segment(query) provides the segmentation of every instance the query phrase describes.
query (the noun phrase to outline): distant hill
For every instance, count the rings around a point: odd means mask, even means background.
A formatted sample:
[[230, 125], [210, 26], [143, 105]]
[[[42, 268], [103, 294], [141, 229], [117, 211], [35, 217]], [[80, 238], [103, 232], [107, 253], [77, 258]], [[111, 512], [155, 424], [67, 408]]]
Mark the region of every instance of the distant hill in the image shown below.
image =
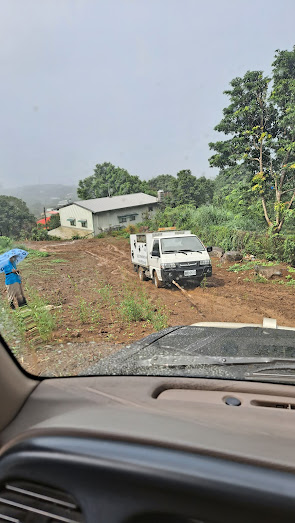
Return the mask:
[[56, 184], [43, 184], [41, 185], [29, 185], [8, 189], [10, 188], [5, 189], [1, 188], [0, 193], [3, 195], [14, 196], [21, 199], [25, 202], [32, 213], [37, 217], [39, 217], [44, 207], [49, 208], [54, 207], [61, 200], [72, 200], [74, 201], [78, 199], [77, 194], [77, 187], [75, 186]]

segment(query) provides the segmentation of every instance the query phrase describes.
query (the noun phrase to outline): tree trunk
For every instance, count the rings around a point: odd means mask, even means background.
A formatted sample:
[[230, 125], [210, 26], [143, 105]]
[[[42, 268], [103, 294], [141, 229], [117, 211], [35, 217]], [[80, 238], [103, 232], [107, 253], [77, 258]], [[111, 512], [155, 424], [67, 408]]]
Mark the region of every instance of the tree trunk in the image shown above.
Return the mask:
[[267, 223], [270, 228], [271, 226], [272, 228], [273, 224], [270, 219], [268, 215], [267, 209], [266, 206], [265, 198], [263, 197], [261, 198], [264, 214], [265, 218]]

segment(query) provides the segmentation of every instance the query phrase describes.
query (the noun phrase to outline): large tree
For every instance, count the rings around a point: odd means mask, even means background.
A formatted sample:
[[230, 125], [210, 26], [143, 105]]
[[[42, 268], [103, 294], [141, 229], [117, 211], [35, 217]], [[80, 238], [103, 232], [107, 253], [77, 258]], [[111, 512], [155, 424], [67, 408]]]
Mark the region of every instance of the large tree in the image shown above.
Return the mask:
[[130, 175], [127, 170], [113, 165], [110, 163], [106, 162], [102, 164], [97, 164], [94, 170], [94, 174], [84, 179], [79, 181], [79, 185], [77, 191], [79, 198], [84, 199], [98, 198], [117, 195], [121, 195], [142, 192], [150, 192], [147, 182], [141, 181], [138, 176]]
[[35, 218], [30, 212], [25, 202], [15, 197], [0, 195], [0, 233], [1, 235], [18, 239], [23, 234], [29, 233], [35, 224]]
[[172, 184], [172, 190], [171, 197], [167, 199], [167, 203], [173, 206], [188, 204], [190, 204], [197, 207], [208, 204], [212, 202], [214, 184], [213, 180], [208, 179], [204, 177], [196, 178], [189, 169], [178, 171], [177, 175]]
[[253, 196], [260, 200], [265, 219], [269, 227], [279, 233], [287, 216], [294, 212], [293, 207], [295, 195], [295, 53], [295, 46], [293, 51], [277, 51], [273, 65], [273, 79], [272, 91], [270, 87], [271, 78], [264, 76], [262, 71], [248, 71], [243, 78], [236, 78], [230, 82], [231, 88], [224, 93], [230, 98], [230, 104], [223, 111], [224, 117], [215, 129], [230, 137], [228, 139], [209, 144], [210, 148], [216, 152], [210, 159], [210, 165], [219, 167], [222, 174], [230, 180], [236, 181], [239, 171], [244, 173], [244, 178], [252, 187]]
[[169, 174], [162, 174], [148, 180], [148, 184], [151, 190], [155, 192], [159, 190], [163, 190], [165, 192], [170, 192], [172, 191], [174, 187], [175, 177]]

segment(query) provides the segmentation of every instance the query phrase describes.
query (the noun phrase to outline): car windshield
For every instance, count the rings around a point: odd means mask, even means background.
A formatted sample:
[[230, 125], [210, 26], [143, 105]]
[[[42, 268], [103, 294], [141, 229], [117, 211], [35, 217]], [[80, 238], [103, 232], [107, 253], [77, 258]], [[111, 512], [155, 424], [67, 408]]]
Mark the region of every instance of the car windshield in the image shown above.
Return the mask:
[[161, 242], [162, 254], [169, 253], [177, 252], [181, 250], [191, 252], [201, 252], [205, 251], [204, 247], [199, 239], [195, 236], [177, 236], [175, 237], [162, 239]]
[[295, 56], [294, 33], [295, 4], [293, 0], [261, 2], [175, 0], [41, 1], [1, 2], [0, 94], [1, 116], [0, 145], [0, 331], [3, 341], [24, 369], [35, 376], [55, 377], [85, 375], [183, 376], [295, 382], [295, 154]]

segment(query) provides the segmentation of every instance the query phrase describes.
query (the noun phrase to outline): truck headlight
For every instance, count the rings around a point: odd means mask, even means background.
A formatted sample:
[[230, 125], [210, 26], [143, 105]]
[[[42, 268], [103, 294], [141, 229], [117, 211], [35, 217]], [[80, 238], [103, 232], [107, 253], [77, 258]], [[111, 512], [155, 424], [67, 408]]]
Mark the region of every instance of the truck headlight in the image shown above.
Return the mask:
[[166, 269], [175, 268], [176, 266], [176, 264], [174, 263], [164, 263], [160, 265], [161, 270], [162, 269]]
[[200, 265], [211, 265], [211, 261], [209, 260], [201, 260], [200, 263]]

